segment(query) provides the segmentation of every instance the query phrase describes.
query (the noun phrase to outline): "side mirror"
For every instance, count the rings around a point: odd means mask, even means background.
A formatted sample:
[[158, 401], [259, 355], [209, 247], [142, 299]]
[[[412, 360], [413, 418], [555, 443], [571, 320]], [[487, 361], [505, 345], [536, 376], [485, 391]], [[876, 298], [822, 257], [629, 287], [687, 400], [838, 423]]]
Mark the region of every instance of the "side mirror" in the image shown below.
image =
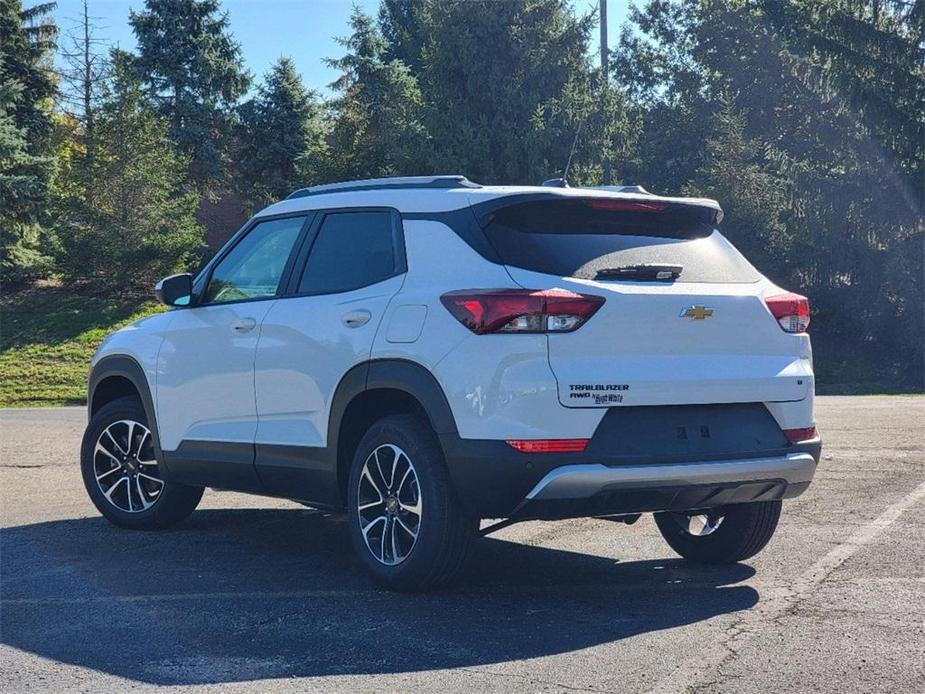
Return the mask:
[[169, 276], [159, 281], [156, 285], [154, 291], [156, 298], [162, 303], [168, 306], [188, 306], [192, 298], [192, 275], [187, 273]]

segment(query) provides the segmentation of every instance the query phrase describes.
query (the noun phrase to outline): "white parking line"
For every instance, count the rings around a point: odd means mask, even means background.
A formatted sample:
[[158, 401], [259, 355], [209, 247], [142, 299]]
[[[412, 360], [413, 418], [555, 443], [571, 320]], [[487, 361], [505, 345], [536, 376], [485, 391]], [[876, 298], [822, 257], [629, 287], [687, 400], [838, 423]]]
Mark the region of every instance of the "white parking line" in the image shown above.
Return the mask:
[[649, 690], [647, 694], [672, 694], [691, 690], [724, 662], [740, 650], [742, 641], [746, 640], [757, 626], [779, 617], [826, 579], [837, 568], [859, 550], [875, 539], [898, 519], [903, 513], [925, 497], [925, 481], [918, 487], [884, 511], [881, 515], [863, 526], [845, 541], [832, 549], [789, 585], [780, 585], [770, 588], [756, 607], [751, 610], [726, 632], [726, 638], [698, 651], [697, 655], [684, 661], [669, 675], [658, 682]]

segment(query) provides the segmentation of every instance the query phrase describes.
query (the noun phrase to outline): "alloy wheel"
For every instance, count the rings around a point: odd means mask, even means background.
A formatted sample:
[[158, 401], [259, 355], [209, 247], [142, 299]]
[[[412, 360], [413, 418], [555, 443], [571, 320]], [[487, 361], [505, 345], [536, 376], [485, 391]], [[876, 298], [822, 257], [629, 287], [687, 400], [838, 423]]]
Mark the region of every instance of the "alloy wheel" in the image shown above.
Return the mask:
[[139, 422], [124, 419], [108, 424], [97, 440], [93, 454], [93, 472], [100, 491], [110, 504], [121, 511], [129, 513], [138, 513], [149, 510], [162, 496], [165, 484], [161, 477], [154, 453], [153, 442], [150, 430]]
[[421, 526], [422, 506], [420, 487], [417, 473], [408, 455], [398, 446], [391, 444], [379, 445], [367, 458], [359, 477], [357, 507], [359, 524], [367, 548], [380, 563], [390, 566], [398, 565], [410, 555], [417, 541]]

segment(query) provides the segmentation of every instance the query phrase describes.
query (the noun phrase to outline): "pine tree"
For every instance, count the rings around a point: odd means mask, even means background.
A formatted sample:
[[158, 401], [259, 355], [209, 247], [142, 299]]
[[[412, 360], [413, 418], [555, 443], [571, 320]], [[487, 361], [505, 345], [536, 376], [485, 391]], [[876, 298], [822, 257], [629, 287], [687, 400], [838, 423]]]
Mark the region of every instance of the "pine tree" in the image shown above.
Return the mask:
[[305, 89], [291, 59], [282, 56], [272, 67], [259, 87], [257, 96], [240, 107], [240, 123], [239, 134], [240, 148], [237, 164], [241, 193], [253, 208], [259, 208], [282, 198], [299, 186], [309, 185], [317, 179], [324, 154], [324, 142], [320, 110], [315, 93]]
[[746, 135], [746, 116], [736, 110], [733, 99], [725, 96], [720, 99], [720, 106], [709, 122], [709, 134], [704, 145], [703, 163], [695, 180], [685, 186], [684, 193], [721, 199], [725, 213], [723, 232], [734, 244], [752, 249], [748, 258], [773, 278], [786, 278], [786, 261], [792, 256], [791, 239], [783, 222], [788, 206], [785, 190], [785, 180], [775, 174], [764, 158], [765, 146], [759, 141], [751, 139]]
[[[431, 170], [462, 172], [482, 182], [531, 183], [562, 174], [576, 142], [571, 179], [579, 181], [600, 180], [601, 159], [617, 160], [619, 166], [632, 139], [632, 127], [626, 116], [621, 93], [601, 83], [600, 75], [591, 67], [588, 42], [597, 22], [593, 15], [576, 18], [566, 0], [532, 0], [448, 2], [422, 0], [414, 7], [414, 22], [395, 25], [390, 34], [417, 32], [404, 43], [422, 46], [418, 80], [425, 97], [424, 122], [434, 141], [429, 161]], [[393, 21], [398, 12], [391, 10], [382, 21]]]
[[925, 157], [925, 120], [922, 116], [922, 107], [925, 102], [925, 2], [901, 0], [762, 0], [761, 6], [770, 24], [786, 38], [788, 52], [799, 60], [798, 68], [805, 79], [824, 83], [824, 87], [835, 91], [879, 141], [895, 154], [901, 167], [917, 179], [917, 188], [921, 190], [923, 179], [922, 162]]
[[24, 10], [18, 0], [0, 0], [0, 279], [4, 282], [19, 282], [39, 276], [47, 270], [47, 259], [41, 249], [41, 223], [47, 200], [47, 190], [52, 164], [49, 152], [52, 125], [51, 108], [55, 85], [49, 62], [57, 29], [45, 18], [54, 7], [54, 3], [43, 3]]
[[138, 42], [138, 55], [134, 63], [136, 73], [144, 82], [150, 97], [170, 124], [170, 132], [180, 151], [190, 159], [190, 177], [201, 190], [212, 190], [221, 184], [224, 172], [224, 146], [230, 131], [230, 117], [236, 103], [248, 88], [250, 79], [242, 65], [241, 50], [228, 31], [229, 21], [227, 13], [220, 13], [219, 0], [145, 0], [145, 10], [130, 13], [130, 21]]
[[415, 74], [419, 73], [422, 66], [424, 31], [418, 14], [426, 11], [426, 6], [419, 0], [382, 0], [379, 15], [380, 30], [387, 45], [386, 60], [396, 59], [402, 61]]
[[[820, 383], [869, 381], [883, 387], [923, 387], [923, 249], [923, 128], [920, 105], [925, 86], [921, 44], [924, 4], [875, 0], [708, 0], [695, 4], [680, 1], [652, 0], [633, 15], [637, 30], [627, 33], [620, 50], [621, 73], [647, 125], [638, 159], [640, 179], [687, 181], [686, 189], [702, 189], [712, 178], [726, 181], [725, 187], [711, 186], [734, 220], [736, 206], [754, 212], [753, 233], [740, 233], [730, 227], [741, 249], [781, 284], [810, 295], [817, 317], [814, 341]], [[767, 197], [775, 180], [786, 204], [781, 213], [761, 221], [762, 205], [774, 208], [779, 199]], [[729, 98], [739, 124], [722, 134], [724, 95]], [[786, 263], [773, 258], [774, 238], [784, 240]], [[776, 218], [784, 224], [784, 235], [769, 232]], [[742, 166], [742, 181], [736, 179], [735, 167]]]
[[328, 138], [330, 155], [326, 169], [326, 177], [331, 180], [426, 173], [423, 162], [428, 144], [427, 134], [420, 120], [422, 97], [416, 81], [406, 66], [399, 60], [387, 60], [385, 56], [387, 45], [371, 18], [355, 7], [350, 22], [352, 34], [338, 41], [349, 51], [343, 58], [326, 60], [329, 65], [341, 71], [341, 76], [330, 86], [340, 94], [331, 102], [333, 125]]
[[191, 266], [201, 245], [203, 230], [195, 221], [197, 194], [183, 191], [187, 161], [175, 151], [169, 138], [167, 121], [151, 110], [144, 97], [142, 86], [128, 66], [129, 56], [114, 50], [112, 77], [103, 95], [97, 118], [98, 129], [97, 154], [90, 174], [95, 181], [95, 195], [91, 203], [80, 185], [69, 185], [67, 175], [83, 175], [63, 164], [56, 201], [55, 257], [58, 269], [68, 284], [100, 288], [118, 287], [126, 291], [149, 289], [160, 276]]

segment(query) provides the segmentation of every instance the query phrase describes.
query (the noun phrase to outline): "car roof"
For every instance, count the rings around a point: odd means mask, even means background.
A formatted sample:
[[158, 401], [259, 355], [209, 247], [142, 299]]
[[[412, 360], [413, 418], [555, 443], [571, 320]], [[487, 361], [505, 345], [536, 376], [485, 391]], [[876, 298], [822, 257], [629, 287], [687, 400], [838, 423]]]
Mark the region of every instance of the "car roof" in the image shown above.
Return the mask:
[[478, 185], [459, 175], [442, 176], [400, 177], [369, 179], [321, 185], [297, 190], [287, 198], [268, 207], [258, 213], [256, 217], [312, 210], [363, 207], [385, 207], [397, 209], [400, 213], [435, 213], [452, 211], [503, 197], [535, 194], [547, 198], [598, 198], [636, 200], [642, 202], [661, 202], [705, 207], [717, 210], [721, 214], [721, 208], [714, 199], [704, 198], [656, 196], [637, 186], [563, 187], [546, 185], [536, 186], [506, 185]]

